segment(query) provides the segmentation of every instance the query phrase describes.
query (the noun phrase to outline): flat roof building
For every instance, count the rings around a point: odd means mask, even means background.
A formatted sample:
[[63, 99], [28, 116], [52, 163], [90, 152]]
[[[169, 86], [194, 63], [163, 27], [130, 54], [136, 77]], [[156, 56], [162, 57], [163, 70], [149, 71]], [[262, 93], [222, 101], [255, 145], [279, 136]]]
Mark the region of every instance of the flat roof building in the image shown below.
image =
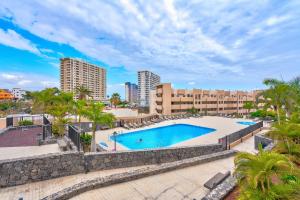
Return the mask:
[[138, 96], [139, 106], [144, 107], [149, 107], [149, 102], [150, 92], [151, 90], [155, 90], [155, 88], [159, 83], [160, 85], [160, 76], [157, 75], [149, 71], [138, 71]]
[[74, 98], [77, 99], [76, 92], [76, 87], [83, 86], [92, 91], [91, 97], [95, 100], [100, 101], [106, 99], [106, 70], [95, 65], [88, 63], [84, 61], [71, 58], [61, 58], [60, 61], [60, 86], [62, 91], [66, 92], [70, 92], [74, 93]]
[[176, 114], [182, 114], [188, 112], [188, 110], [194, 108], [200, 113], [207, 115], [224, 114], [247, 114], [248, 112], [243, 106], [245, 102], [255, 102], [256, 98], [260, 91], [256, 90], [248, 92], [246, 91], [236, 91], [214, 90], [208, 90], [194, 89], [190, 90], [182, 89], [173, 89], [170, 83], [165, 83], [157, 86], [155, 91], [151, 94], [150, 112], [155, 113], [167, 115]]

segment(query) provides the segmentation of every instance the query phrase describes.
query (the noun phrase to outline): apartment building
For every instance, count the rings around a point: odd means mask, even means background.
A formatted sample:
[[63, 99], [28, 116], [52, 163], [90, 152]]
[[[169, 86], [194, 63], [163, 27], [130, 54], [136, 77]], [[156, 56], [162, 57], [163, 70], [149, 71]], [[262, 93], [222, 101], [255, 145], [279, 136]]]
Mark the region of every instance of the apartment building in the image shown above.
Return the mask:
[[130, 103], [137, 103], [138, 97], [138, 86], [136, 84], [128, 82], [126, 82], [125, 85], [125, 100]]
[[142, 107], [149, 107], [149, 102], [150, 92], [151, 90], [155, 90], [157, 85], [160, 84], [160, 76], [157, 75], [149, 71], [138, 71], [138, 97], [139, 105]]
[[26, 91], [21, 89], [22, 88], [13, 88], [11, 92], [15, 99], [22, 99], [23, 97], [26, 93]]
[[194, 89], [190, 90], [180, 89], [172, 89], [170, 83], [164, 83], [156, 86], [156, 90], [152, 92], [151, 97], [150, 112], [155, 113], [167, 115], [174, 114], [186, 113], [190, 109], [194, 107], [200, 113], [209, 115], [220, 114], [247, 114], [247, 110], [243, 108], [244, 103], [250, 101], [255, 102], [257, 96], [260, 91], [252, 91], [248, 92], [244, 91], [235, 91], [213, 90], [208, 90]]
[[75, 95], [76, 88], [82, 85], [92, 91], [91, 97], [95, 100], [101, 101], [106, 98], [106, 70], [95, 65], [86, 62], [81, 60], [70, 58], [61, 58], [60, 61], [60, 86], [62, 91], [66, 92], [70, 92], [74, 93], [74, 98], [76, 99], [79, 97]]

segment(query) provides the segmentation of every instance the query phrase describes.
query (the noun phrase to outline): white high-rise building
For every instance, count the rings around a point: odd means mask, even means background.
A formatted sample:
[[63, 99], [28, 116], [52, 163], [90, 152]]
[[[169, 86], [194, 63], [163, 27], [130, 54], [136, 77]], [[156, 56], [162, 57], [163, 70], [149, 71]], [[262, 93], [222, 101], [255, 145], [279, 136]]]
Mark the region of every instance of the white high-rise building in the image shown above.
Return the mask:
[[14, 98], [18, 99], [22, 99], [23, 97], [26, 93], [26, 91], [19, 88], [13, 88], [11, 92], [14, 97]]
[[126, 82], [125, 85], [125, 100], [130, 103], [137, 103], [138, 95], [138, 86], [136, 84], [128, 82]]
[[156, 87], [159, 83], [160, 85], [160, 76], [157, 75], [149, 71], [138, 71], [138, 95], [139, 105], [142, 107], [148, 107], [149, 105], [149, 103], [150, 91], [156, 89]]

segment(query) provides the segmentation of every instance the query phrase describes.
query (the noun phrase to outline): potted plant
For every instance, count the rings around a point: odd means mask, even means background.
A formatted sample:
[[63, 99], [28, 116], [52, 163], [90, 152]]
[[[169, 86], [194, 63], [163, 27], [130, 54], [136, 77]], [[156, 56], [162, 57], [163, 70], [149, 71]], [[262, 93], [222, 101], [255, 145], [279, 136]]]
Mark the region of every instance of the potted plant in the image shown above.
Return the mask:
[[92, 135], [83, 133], [83, 134], [80, 135], [80, 140], [82, 144], [83, 148], [83, 151], [86, 152], [90, 151], [92, 138]]

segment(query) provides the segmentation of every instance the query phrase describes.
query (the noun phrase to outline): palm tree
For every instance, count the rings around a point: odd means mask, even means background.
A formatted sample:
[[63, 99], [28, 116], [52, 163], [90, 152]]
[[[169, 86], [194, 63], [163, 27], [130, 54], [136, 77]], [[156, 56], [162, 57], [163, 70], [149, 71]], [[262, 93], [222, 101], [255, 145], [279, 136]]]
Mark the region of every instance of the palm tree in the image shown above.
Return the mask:
[[121, 96], [117, 93], [113, 93], [110, 99], [110, 102], [113, 103], [111, 104], [115, 106], [115, 109], [117, 105], [121, 102], [120, 97]]
[[112, 128], [115, 120], [115, 116], [112, 114], [103, 112], [104, 107], [105, 107], [103, 103], [91, 101], [88, 105], [86, 111], [85, 109], [84, 116], [87, 117], [91, 122], [92, 120], [92, 134], [91, 151], [94, 152], [96, 151], [96, 146], [95, 137], [96, 129], [97, 125], [107, 125]]
[[91, 96], [92, 92], [93, 91], [91, 91], [86, 87], [83, 85], [79, 86], [76, 88], [76, 94], [78, 95], [78, 99], [81, 100], [87, 99], [88, 96]]
[[266, 90], [262, 93], [265, 100], [266, 105], [268, 105], [272, 107], [276, 110], [277, 116], [277, 120], [280, 125], [280, 111], [283, 107], [285, 103], [289, 97], [288, 94], [289, 93], [288, 91], [290, 87], [285, 83], [283, 81], [279, 81], [275, 79], [265, 79], [264, 82], [265, 85], [269, 86], [269, 89]]
[[243, 106], [244, 109], [247, 109], [247, 114], [249, 114], [252, 108], [253, 110], [254, 106], [254, 103], [250, 101], [248, 101], [244, 103]]
[[75, 118], [79, 120], [76, 121], [80, 123], [81, 122], [81, 118], [84, 114], [87, 106], [87, 102], [84, 100], [76, 100], [78, 101], [74, 102], [74, 112], [76, 115], [77, 117]]
[[299, 174], [294, 165], [288, 158], [283, 155], [273, 152], [263, 151], [261, 145], [259, 148], [259, 153], [256, 155], [250, 153], [242, 152], [237, 154], [234, 161], [236, 167], [235, 172], [239, 181], [241, 191], [241, 195], [239, 199], [279, 199], [292, 199], [298, 195], [299, 195], [299, 181], [296, 185], [289, 182], [282, 181], [283, 177], [287, 175], [298, 177]]

